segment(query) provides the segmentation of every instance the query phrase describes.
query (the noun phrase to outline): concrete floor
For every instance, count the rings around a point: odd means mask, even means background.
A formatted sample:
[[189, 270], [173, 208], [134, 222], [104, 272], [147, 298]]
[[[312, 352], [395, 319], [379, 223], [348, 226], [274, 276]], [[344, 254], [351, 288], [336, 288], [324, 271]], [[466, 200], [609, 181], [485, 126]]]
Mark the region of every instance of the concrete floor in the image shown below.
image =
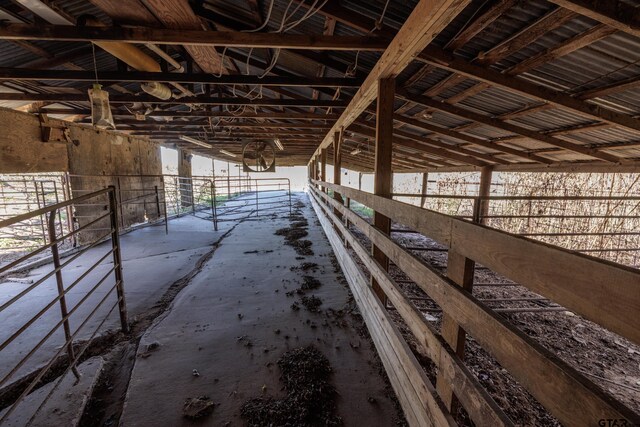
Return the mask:
[[[339, 393], [337, 411], [347, 425], [387, 426], [394, 424], [396, 412], [367, 338], [361, 336], [362, 325], [347, 315], [339, 319], [329, 314], [328, 309], [341, 310], [349, 300], [348, 286], [340, 282], [331, 260], [332, 252], [305, 194], [299, 193], [293, 198], [304, 203], [301, 213], [309, 220], [308, 230], [315, 256], [301, 257], [274, 232], [289, 225], [288, 211], [255, 220], [221, 222], [216, 233], [204, 210], [197, 218], [190, 215], [170, 221], [168, 236], [163, 224], [136, 230], [121, 237], [125, 290], [130, 322], [153, 309], [171, 285], [192, 274], [191, 279], [177, 295], [169, 308], [157, 318], [142, 337], [129, 384], [121, 420], [123, 426], [185, 425], [193, 423], [182, 417], [182, 408], [186, 398], [207, 395], [216, 403], [215, 411], [204, 422], [208, 425], [244, 425], [239, 409], [249, 398], [265, 396], [281, 397], [283, 393], [276, 361], [287, 350], [313, 344], [328, 358], [334, 370], [331, 381]], [[5, 340], [58, 294], [53, 276], [0, 313], [0, 342]], [[4, 377], [61, 318], [57, 303], [0, 353], [0, 379]], [[314, 276], [324, 285], [312, 292], [323, 300], [320, 312], [294, 311], [291, 306], [301, 296], [285, 294], [300, 287], [303, 273]], [[7, 385], [47, 363], [64, 342], [62, 331], [52, 335], [3, 386]], [[88, 251], [62, 271], [65, 284], [70, 284], [111, 248], [108, 242]], [[98, 335], [120, 328], [117, 310], [111, 313], [103, 325], [99, 325], [116, 298], [115, 293], [75, 339], [86, 339], [98, 328]], [[110, 256], [67, 295], [70, 310], [113, 265]], [[105, 285], [86, 301], [71, 318], [71, 330], [75, 330], [108, 289]], [[29, 283], [0, 282], [0, 305], [27, 287]], [[52, 270], [52, 264], [29, 271], [27, 280], [36, 281]], [[317, 271], [304, 273], [295, 269], [305, 262], [318, 263]], [[249, 203], [239, 199], [228, 204], [242, 206]], [[148, 345], [157, 343], [160, 347], [148, 353]], [[198, 268], [198, 260], [209, 260]], [[114, 280], [110, 278], [104, 284], [110, 286]], [[200, 376], [192, 375], [195, 368]]]
[[[121, 426], [190, 425], [194, 423], [182, 417], [182, 407], [187, 398], [207, 395], [216, 403], [214, 412], [203, 421], [204, 425], [245, 425], [239, 414], [242, 404], [250, 398], [264, 396], [281, 397], [283, 392], [276, 361], [286, 350], [313, 344], [328, 358], [334, 370], [332, 381], [339, 394], [337, 409], [347, 426], [389, 426], [394, 424], [395, 409], [385, 390], [385, 384], [374, 361], [375, 357], [366, 338], [359, 336], [356, 323], [348, 322], [343, 328], [333, 324], [326, 308], [343, 309], [349, 298], [347, 286], [340, 283], [331, 261], [331, 248], [311, 209], [306, 195], [300, 193], [297, 197], [306, 204], [302, 210], [309, 222], [309, 235], [315, 255], [300, 259], [292, 247], [284, 245], [284, 238], [273, 234], [278, 228], [290, 226], [286, 218], [242, 222], [223, 240], [213, 256], [175, 299], [170, 309], [149, 328], [141, 340], [121, 419]], [[306, 261], [318, 263], [319, 269], [313, 275], [324, 285], [312, 293], [324, 300], [319, 313], [292, 310], [291, 305], [299, 296], [287, 296], [286, 292], [300, 287], [302, 272], [290, 269]], [[200, 376], [192, 375], [195, 368]], [[151, 344], [154, 351], [146, 351]]]
[[[192, 270], [197, 262], [232, 224], [223, 222], [218, 232], [214, 232], [210, 221], [190, 216], [170, 220], [169, 234], [165, 234], [164, 224], [143, 228], [121, 236], [125, 292], [130, 320], [150, 309], [171, 285]], [[52, 276], [9, 307], [0, 313], [0, 343], [6, 339], [57, 296], [56, 278]], [[58, 304], [55, 304], [0, 353], [0, 379], [4, 377], [48, 332], [61, 318]], [[61, 330], [52, 335], [2, 387], [43, 365], [52, 357], [64, 342], [64, 336]], [[63, 270], [64, 283], [68, 286], [111, 248], [111, 243], [107, 242], [88, 251]], [[80, 282], [67, 296], [67, 303], [70, 311], [86, 293], [113, 265], [110, 256]], [[72, 333], [88, 314], [103, 297], [114, 282], [112, 274], [78, 309], [70, 318]], [[76, 339], [87, 339], [97, 327], [116, 300], [115, 291], [82, 329]], [[6, 281], [0, 284], [0, 305], [29, 286], [29, 284]], [[119, 313], [115, 309], [100, 329], [99, 334], [119, 328]], [[35, 282], [53, 269], [52, 263], [30, 271], [26, 279]]]

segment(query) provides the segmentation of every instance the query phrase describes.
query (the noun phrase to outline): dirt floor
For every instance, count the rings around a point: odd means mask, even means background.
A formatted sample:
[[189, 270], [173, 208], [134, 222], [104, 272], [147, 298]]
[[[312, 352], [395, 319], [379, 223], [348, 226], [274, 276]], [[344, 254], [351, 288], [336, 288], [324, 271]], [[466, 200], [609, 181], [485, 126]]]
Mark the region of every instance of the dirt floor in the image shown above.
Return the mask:
[[[487, 284], [501, 284], [496, 286], [476, 286], [472, 293], [481, 300], [511, 300], [507, 301], [485, 301], [488, 306], [495, 309], [524, 309], [529, 308], [552, 311], [500, 313], [507, 319], [529, 336], [561, 358], [607, 392], [636, 412], [640, 412], [640, 347], [565, 309], [481, 266], [477, 264], [474, 283]], [[517, 425], [528, 426], [560, 426], [559, 422], [551, 415], [487, 352], [472, 337], [466, 336], [466, 364], [498, 404]], [[434, 269], [445, 274], [447, 265], [447, 252], [434, 241], [417, 233], [392, 233], [392, 238], [402, 246], [435, 249], [430, 251], [420, 250], [411, 251]], [[424, 314], [436, 329], [440, 332], [442, 315], [438, 307], [422, 290], [397, 268], [392, 265], [390, 271], [393, 278], [397, 280], [408, 296], [418, 298], [412, 301]], [[423, 366], [430, 379], [435, 383], [437, 368], [417, 352], [415, 340], [397, 312], [391, 310], [392, 316]], [[464, 411], [460, 409], [456, 420], [462, 425], [473, 425]], [[366, 237], [351, 226], [352, 231], [368, 248], [371, 244]], [[402, 225], [394, 224], [391, 229], [401, 229]], [[366, 273], [363, 264], [359, 263], [362, 271]]]

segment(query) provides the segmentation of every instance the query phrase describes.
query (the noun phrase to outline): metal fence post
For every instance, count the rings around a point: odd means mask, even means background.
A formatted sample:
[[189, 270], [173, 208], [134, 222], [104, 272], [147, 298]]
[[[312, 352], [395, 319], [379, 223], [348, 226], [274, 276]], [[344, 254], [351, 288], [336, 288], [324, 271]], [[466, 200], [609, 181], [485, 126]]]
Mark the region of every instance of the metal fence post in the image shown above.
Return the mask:
[[180, 201], [181, 203], [180, 196], [181, 192], [180, 183], [178, 177], [173, 177], [175, 178], [176, 204], [176, 216], [179, 217], [180, 215]]
[[122, 189], [121, 187], [120, 176], [116, 177], [117, 193], [116, 203], [120, 210], [120, 219], [122, 227], [125, 228], [125, 224], [124, 222], [125, 218], [124, 214], [123, 205], [124, 205], [122, 195]]
[[[47, 220], [46, 215], [41, 215], [40, 219], [40, 223], [42, 232], [43, 242], [45, 245], [47, 242], [47, 235], [46, 228], [47, 230], [46, 224]], [[34, 178], [33, 182], [35, 189], [36, 200], [37, 204], [37, 208], [40, 209], [45, 206], [45, 203], [40, 201], [40, 196], [38, 187], [38, 183]], [[44, 199], [44, 193], [43, 196]], [[26, 184], [25, 187], [26, 189]]]
[[117, 213], [117, 206], [115, 190], [114, 186], [110, 186], [111, 191], [108, 193], [110, 210], [111, 232], [111, 237], [113, 254], [114, 268], [114, 273], [116, 281], [116, 289], [117, 293], [120, 319], [122, 332], [127, 333], [129, 332], [126, 303], [124, 291], [121, 254], [121, 247], [119, 237], [119, 231]]
[[165, 221], [165, 231], [167, 235], [168, 233], [168, 222], [167, 201], [167, 197], [166, 186], [165, 181], [163, 176], [162, 180], [162, 184], [163, 198], [162, 197], [163, 203], [163, 209]]
[[259, 215], [259, 193], [258, 182], [256, 178], [255, 182], [256, 194], [256, 217], [260, 216]]
[[[56, 208], [50, 212], [49, 217], [48, 229], [50, 242], [52, 245], [51, 250], [55, 271], [56, 282], [57, 286], [61, 314], [63, 321], [63, 326], [65, 337], [67, 353], [70, 364], [75, 359], [73, 345], [68, 316], [68, 311], [67, 307], [59, 254], [55, 228], [55, 222]], [[72, 370], [76, 378], [79, 379], [80, 375], [75, 366], [73, 366]]]
[[292, 211], [291, 194], [290, 181], [288, 178], [287, 183], [288, 181], [288, 187], [289, 205], [289, 209], [290, 215], [292, 215]]
[[211, 182], [211, 201], [212, 217], [214, 225], [214, 230], [218, 232], [217, 216], [217, 212], [216, 193], [215, 182], [213, 179]]

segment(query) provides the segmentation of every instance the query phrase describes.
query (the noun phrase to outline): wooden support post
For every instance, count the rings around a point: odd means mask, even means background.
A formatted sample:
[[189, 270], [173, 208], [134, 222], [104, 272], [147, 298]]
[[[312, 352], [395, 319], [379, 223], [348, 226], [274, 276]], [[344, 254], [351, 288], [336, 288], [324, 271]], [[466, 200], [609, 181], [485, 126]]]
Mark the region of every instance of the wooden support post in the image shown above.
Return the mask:
[[[333, 183], [337, 185], [341, 185], [341, 162], [342, 154], [341, 156], [342, 137], [343, 131], [339, 131], [334, 133], [333, 168], [334, 166], [333, 179]], [[340, 193], [334, 191], [333, 198], [337, 201], [342, 204], [344, 203], [343, 199]], [[338, 210], [334, 209], [334, 212], [338, 218], [342, 219], [342, 214]]]
[[358, 190], [361, 191], [362, 189], [362, 179], [363, 173], [361, 172], [359, 172], [358, 177]]
[[[320, 158], [321, 156], [320, 163], [320, 173], [321, 177], [320, 180], [325, 182], [327, 181], [326, 172], [327, 152], [326, 148], [321, 149]], [[327, 189], [324, 185], [321, 190], [326, 193]]]
[[[483, 167], [481, 171], [479, 191], [478, 197], [488, 197], [490, 193], [492, 174], [492, 167]], [[482, 200], [479, 204], [479, 217], [477, 222], [481, 224], [486, 224], [486, 217], [489, 213], [489, 200]]]
[[[472, 293], [475, 265], [474, 261], [461, 255], [455, 251], [451, 250], [448, 252], [447, 271], [447, 276], [453, 281], [467, 291]], [[447, 313], [443, 311], [442, 328], [442, 336], [461, 359], [464, 359], [466, 333], [452, 317]], [[437, 380], [436, 388], [441, 398], [452, 414], [456, 413], [458, 403], [450, 385], [443, 375], [439, 374]], [[490, 191], [492, 172], [491, 167], [484, 167], [481, 172], [479, 192], [478, 196], [483, 197], [488, 196]], [[488, 211], [488, 201], [482, 201], [477, 198], [474, 208], [474, 222], [482, 222], [482, 218]]]
[[[393, 123], [395, 87], [395, 78], [387, 78], [378, 80], [377, 116], [376, 121], [375, 160], [374, 179], [374, 195], [391, 198], [393, 177], [392, 170], [392, 157]], [[385, 234], [390, 234], [391, 222], [388, 217], [374, 211], [373, 218], [373, 223], [375, 227]], [[372, 248], [372, 254], [375, 259], [386, 271], [389, 267], [389, 259], [375, 244]], [[386, 296], [377, 282], [372, 277], [371, 282], [374, 291], [380, 300], [385, 302]]]
[[421, 198], [420, 207], [424, 208], [426, 203], [427, 198], [426, 200], [428, 181], [428, 173], [423, 173], [422, 176], [422, 185], [421, 192], [422, 196]]

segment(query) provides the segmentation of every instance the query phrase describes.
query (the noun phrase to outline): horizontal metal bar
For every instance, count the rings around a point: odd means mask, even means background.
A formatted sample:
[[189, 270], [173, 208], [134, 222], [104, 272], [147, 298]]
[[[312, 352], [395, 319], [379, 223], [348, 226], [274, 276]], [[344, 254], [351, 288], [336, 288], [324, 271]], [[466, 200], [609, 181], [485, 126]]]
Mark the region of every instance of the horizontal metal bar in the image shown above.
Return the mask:
[[29, 292], [49, 278], [54, 274], [59, 271], [60, 271], [66, 266], [73, 262], [85, 253], [87, 250], [92, 248], [98, 244], [102, 238], [108, 237], [111, 233], [110, 231], [109, 233], [105, 234], [101, 239], [97, 240], [90, 245], [79, 252], [73, 255], [70, 259], [66, 261], [57, 268], [54, 269], [38, 280], [4, 303], [0, 307], [0, 312], [1, 312], [27, 293]]
[[34, 211], [19, 215], [11, 219], [5, 220], [0, 220], [0, 228], [3, 228], [32, 217], [42, 215], [52, 211], [76, 204], [83, 201], [100, 195], [109, 193], [113, 189], [109, 188], [104, 188], [106, 189], [96, 191], [96, 192], [58, 203]]
[[[0, 387], [19, 369], [23, 366], [26, 362], [50, 337], [66, 320], [68, 320], [81, 305], [99, 287], [108, 276], [105, 276], [102, 280], [95, 285], [68, 313], [68, 314], [59, 321], [37, 344], [28, 354], [24, 357], [19, 362], [0, 382]], [[97, 309], [118, 285], [118, 281], [107, 293], [101, 302], [96, 307], [89, 316], [89, 319]], [[52, 360], [56, 358], [64, 349], [69, 342], [66, 340], [65, 345], [61, 346], [57, 353], [54, 356]], [[82, 326], [82, 324], [70, 338], [73, 339]], [[50, 367], [51, 363], [50, 361], [46, 369]]]
[[109, 212], [93, 221], [77, 229], [70, 232], [66, 235], [58, 238], [54, 241], [42, 246], [36, 250], [18, 259], [13, 261], [6, 265], [0, 268], [0, 275], [14, 267], [19, 264], [51, 247], [56, 244], [60, 243], [98, 221], [103, 219], [109, 215]]
[[[15, 339], [20, 335], [31, 325], [43, 315], [47, 311], [59, 301], [83, 279], [101, 263], [105, 258], [113, 253], [111, 249], [108, 253], [89, 269], [72, 284], [65, 289], [62, 293], [58, 295], [34, 316], [24, 324], [6, 340], [0, 344], [0, 352]], [[115, 266], [108, 271], [107, 276], [111, 274], [115, 270]]]

